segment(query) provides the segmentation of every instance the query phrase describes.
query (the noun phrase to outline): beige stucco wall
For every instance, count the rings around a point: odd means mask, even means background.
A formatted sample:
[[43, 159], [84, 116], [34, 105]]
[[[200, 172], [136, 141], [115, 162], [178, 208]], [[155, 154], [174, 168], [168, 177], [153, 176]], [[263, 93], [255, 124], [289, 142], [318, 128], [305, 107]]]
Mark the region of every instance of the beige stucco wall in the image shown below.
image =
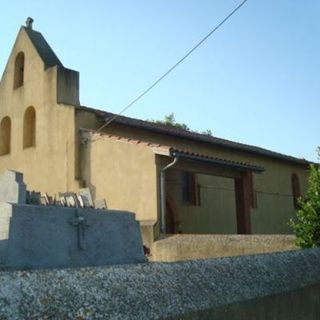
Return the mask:
[[225, 234], [233, 234], [237, 233], [234, 180], [230, 178], [224, 178], [212, 175], [196, 174], [197, 183], [200, 188], [200, 203], [196, 206], [184, 202], [182, 198], [182, 183], [181, 175], [182, 171], [173, 169], [167, 171], [166, 178], [166, 191], [174, 200], [179, 216], [180, 223], [179, 230], [182, 233], [191, 233], [202, 234], [206, 233]]
[[299, 177], [301, 192], [305, 191], [307, 183], [307, 170], [289, 164], [285, 165], [277, 162], [266, 161], [265, 164], [266, 170], [263, 174], [255, 176], [255, 188], [257, 192], [257, 200], [258, 208], [252, 210], [251, 215], [252, 227], [253, 233], [291, 233], [292, 229], [288, 225], [289, 218], [292, 218], [295, 213], [294, 203], [292, 195], [291, 174], [296, 173]]
[[88, 139], [86, 143], [81, 146], [81, 176], [86, 186], [90, 187], [95, 199], [105, 199], [109, 209], [118, 209], [131, 211], [135, 213], [138, 220], [157, 220], [157, 178], [156, 171], [155, 156], [151, 149], [145, 146], [123, 142], [84, 132], [83, 137]]
[[[11, 154], [0, 156], [0, 172], [6, 169], [11, 169], [23, 172], [28, 189], [47, 192], [51, 195], [65, 191], [77, 191], [81, 185], [91, 187], [95, 199], [105, 198], [109, 208], [135, 211], [139, 220], [156, 220], [159, 215], [159, 170], [172, 159], [168, 157], [155, 156], [151, 148], [144, 145], [126, 143], [115, 140], [101, 138], [94, 142], [89, 139], [86, 144], [82, 144], [78, 129], [83, 128], [97, 129], [104, 122], [91, 112], [81, 110], [69, 105], [57, 104], [57, 66], [45, 70], [44, 64], [23, 29], [21, 29], [9, 59], [0, 84], [0, 121], [6, 116], [10, 116], [12, 123]], [[305, 190], [306, 186], [307, 171], [305, 166], [237, 150], [150, 132], [119, 125], [113, 123], [102, 131], [125, 137], [160, 144], [211, 156], [263, 166], [266, 170], [261, 174], [254, 174], [254, 184], [257, 192], [258, 208], [251, 211], [252, 233], [286, 233], [290, 232], [287, 222], [294, 213], [291, 185], [291, 176], [294, 172], [299, 176], [301, 191]], [[213, 194], [211, 190], [202, 188], [202, 202], [200, 207], [185, 207], [182, 213], [182, 232], [207, 233], [205, 232], [235, 233], [235, 207], [233, 193], [219, 190]], [[174, 174], [175, 170], [189, 170], [197, 173], [203, 186], [212, 185], [221, 188], [232, 188], [232, 181], [213, 176], [232, 177], [236, 173], [212, 166], [179, 162], [175, 168], [168, 171], [168, 176], [177, 181], [179, 173]], [[23, 150], [23, 113], [30, 105], [36, 109], [36, 146]], [[24, 86], [13, 90], [13, 81], [15, 57], [22, 50], [25, 54]], [[175, 186], [168, 185], [168, 192], [172, 194], [180, 207], [180, 188], [176, 182]], [[216, 213], [211, 217], [210, 212]]]
[[[78, 183], [75, 179], [75, 163], [74, 159], [75, 149], [74, 107], [56, 103], [57, 91], [56, 86], [57, 66], [46, 70], [43, 63], [23, 28], [19, 33], [3, 75], [0, 86], [0, 121], [4, 116], [9, 116], [12, 122], [11, 135], [11, 153], [0, 157], [0, 172], [9, 169], [20, 171], [24, 174], [24, 178], [29, 190], [38, 190], [53, 195], [59, 192], [70, 191], [77, 188]], [[25, 110], [30, 106], [34, 106], [36, 113], [36, 145], [23, 150], [23, 117]], [[24, 75], [24, 85], [13, 90], [13, 84], [15, 57], [22, 50], [25, 56]]]
[[[181, 222], [179, 230], [183, 233], [207, 233], [228, 234], [237, 233], [234, 182], [233, 178], [225, 178], [213, 175], [196, 174], [198, 183], [200, 187], [200, 206], [195, 206], [183, 203], [182, 198], [182, 188], [181, 171], [188, 170], [188, 166], [180, 166], [180, 169], [172, 169], [167, 172], [167, 191], [175, 200], [175, 204], [179, 213], [179, 219]], [[266, 171], [261, 174], [254, 174], [254, 186], [257, 196], [257, 208], [251, 210], [251, 215], [252, 233], [257, 234], [284, 234], [291, 233], [292, 229], [288, 225], [289, 219], [293, 217], [295, 211], [292, 193], [291, 178], [291, 173], [298, 173], [300, 180], [301, 191], [304, 191], [306, 187], [306, 170], [288, 165], [283, 165], [276, 163], [264, 163]], [[193, 168], [194, 172], [197, 172], [197, 168]]]
[[[262, 173], [253, 175], [255, 189], [257, 192], [257, 209], [251, 209], [251, 215], [252, 233], [263, 234], [285, 234], [293, 232], [288, 225], [289, 219], [294, 216], [295, 212], [292, 195], [291, 176], [294, 173], [298, 175], [300, 183], [300, 187], [302, 194], [305, 190], [307, 185], [308, 169], [306, 165], [302, 165], [287, 161], [274, 159], [246, 152], [233, 150], [222, 147], [213, 146], [205, 143], [195, 142], [184, 139], [179, 139], [164, 135], [147, 132], [137, 129], [130, 129], [117, 125], [110, 125], [105, 131], [111, 133], [135, 139], [139, 139], [174, 147], [220, 158], [248, 163], [264, 167], [265, 171]], [[179, 164], [175, 167], [180, 170], [188, 169], [195, 172], [203, 174], [207, 172], [213, 175], [232, 176], [233, 173], [214, 167], [210, 167], [206, 165], [195, 165], [190, 162], [187, 167]], [[189, 222], [185, 221], [184, 229], [200, 233], [207, 232], [208, 225], [206, 219], [195, 221], [189, 218]], [[231, 217], [234, 209], [229, 196], [224, 195], [226, 203], [226, 216]], [[188, 218], [194, 213], [195, 215], [199, 208], [194, 207], [187, 208]], [[234, 222], [229, 219], [229, 221], [233, 225], [223, 230], [229, 233], [234, 229]], [[206, 204], [209, 207], [215, 208], [214, 197]], [[171, 160], [168, 159], [166, 162], [158, 161], [158, 170]], [[226, 184], [225, 187], [228, 188], [230, 183], [225, 180]], [[173, 193], [179, 193], [176, 189]]]

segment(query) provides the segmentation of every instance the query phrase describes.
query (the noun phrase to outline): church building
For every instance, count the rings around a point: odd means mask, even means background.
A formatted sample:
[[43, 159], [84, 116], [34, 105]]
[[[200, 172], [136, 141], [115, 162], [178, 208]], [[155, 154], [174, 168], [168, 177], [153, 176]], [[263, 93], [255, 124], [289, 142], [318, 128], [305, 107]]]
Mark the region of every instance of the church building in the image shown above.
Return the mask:
[[292, 232], [287, 224], [297, 208], [297, 199], [306, 190], [309, 162], [305, 160], [256, 147], [160, 124], [122, 116], [84, 106], [79, 102], [79, 72], [66, 68], [51, 48], [41, 33], [32, 29], [32, 21], [28, 20], [27, 25], [21, 27], [1, 79], [0, 88], [0, 172], [10, 169], [22, 172], [29, 190], [34, 190], [54, 196], [61, 192], [75, 192], [84, 187], [90, 188], [94, 200], [105, 199], [108, 208], [133, 211], [140, 223], [145, 241], [154, 241], [161, 234], [284, 234]]

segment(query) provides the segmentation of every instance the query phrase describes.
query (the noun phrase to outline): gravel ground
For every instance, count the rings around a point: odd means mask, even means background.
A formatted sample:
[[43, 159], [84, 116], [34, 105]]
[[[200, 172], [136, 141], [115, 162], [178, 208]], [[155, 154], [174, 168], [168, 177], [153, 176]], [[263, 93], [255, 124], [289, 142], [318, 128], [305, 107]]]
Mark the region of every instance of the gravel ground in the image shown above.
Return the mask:
[[220, 306], [231, 303], [270, 295], [320, 283], [320, 249], [311, 249], [298, 251], [227, 258], [169, 263], [151, 263], [91, 268], [51, 270], [21, 271], [0, 271], [0, 319], [75, 319], [79, 320], [88, 319], [159, 319]]

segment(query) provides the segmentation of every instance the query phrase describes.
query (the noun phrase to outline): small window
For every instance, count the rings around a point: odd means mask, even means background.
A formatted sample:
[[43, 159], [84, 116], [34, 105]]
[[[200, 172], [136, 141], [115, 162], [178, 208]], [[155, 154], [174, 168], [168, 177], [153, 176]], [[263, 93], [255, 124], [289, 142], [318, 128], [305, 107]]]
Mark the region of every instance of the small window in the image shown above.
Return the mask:
[[297, 209], [299, 208], [298, 199], [299, 199], [301, 195], [300, 190], [300, 186], [299, 179], [297, 174], [292, 174], [291, 179], [292, 188], [292, 192], [294, 208]]
[[182, 199], [183, 203], [195, 206], [199, 206], [200, 204], [200, 187], [197, 183], [196, 175], [195, 173], [187, 172], [182, 172]]
[[0, 155], [5, 155], [10, 153], [11, 143], [11, 121], [9, 117], [4, 117], [6, 118], [3, 118], [0, 124]]
[[24, 80], [24, 65], [25, 59], [24, 54], [25, 53], [21, 52], [16, 56], [15, 64], [14, 77], [14, 89], [23, 86]]
[[35, 109], [31, 106], [26, 109], [26, 110], [24, 114], [23, 127], [23, 148], [28, 148], [34, 146], [35, 146], [36, 140], [36, 114]]

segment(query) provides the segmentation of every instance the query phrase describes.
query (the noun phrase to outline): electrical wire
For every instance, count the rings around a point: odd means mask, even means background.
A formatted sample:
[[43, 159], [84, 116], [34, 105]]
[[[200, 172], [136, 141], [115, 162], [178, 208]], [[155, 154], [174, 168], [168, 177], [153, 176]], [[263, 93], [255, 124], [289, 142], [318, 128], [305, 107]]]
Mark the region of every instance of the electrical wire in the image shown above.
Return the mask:
[[[200, 189], [205, 190], [214, 190], [230, 192], [235, 193], [235, 189], [234, 188], [220, 187], [209, 185], [199, 184]], [[257, 195], [258, 194], [270, 196], [278, 196], [285, 197], [294, 198], [294, 194], [275, 192], [269, 192], [260, 190], [256, 190]], [[169, 185], [175, 187], [181, 187], [181, 183], [177, 181], [168, 179], [166, 180], [168, 184]]]
[[233, 15], [249, 0], [244, 0], [233, 10], [215, 27], [200, 41], [191, 49], [177, 62], [166, 72], [144, 91], [127, 105], [117, 114], [107, 121], [99, 128], [95, 131], [95, 134], [99, 132], [111, 123], [120, 116], [127, 110], [144, 96], [151, 90], [161, 81], [167, 76], [176, 68], [186, 59], [200, 46], [216, 31]]

